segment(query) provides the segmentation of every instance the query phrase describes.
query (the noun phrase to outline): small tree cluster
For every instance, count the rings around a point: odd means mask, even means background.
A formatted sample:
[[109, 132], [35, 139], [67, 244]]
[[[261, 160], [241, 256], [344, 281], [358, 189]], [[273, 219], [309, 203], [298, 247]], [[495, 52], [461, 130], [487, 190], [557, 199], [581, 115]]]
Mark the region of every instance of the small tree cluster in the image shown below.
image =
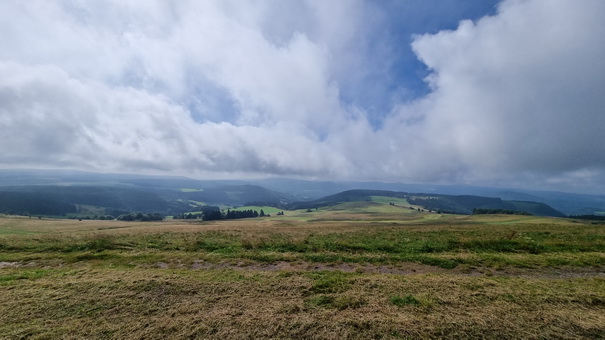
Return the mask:
[[224, 214], [224, 219], [231, 219], [250, 218], [257, 217], [261, 216], [261, 217], [265, 216], [264, 212], [261, 208], [260, 215], [257, 211], [253, 210], [227, 210], [227, 213]]
[[201, 219], [203, 215], [202, 214], [198, 214], [188, 213], [189, 214], [183, 213], [179, 213], [181, 214], [177, 214], [173, 215], [173, 219]]
[[117, 217], [117, 220], [124, 221], [160, 221], [164, 219], [164, 216], [158, 213], [148, 213], [144, 214], [140, 212], [138, 213], [124, 214]]
[[492, 209], [476, 208], [474, 209], [473, 210], [473, 214], [498, 214], [519, 215], [524, 215], [528, 216], [532, 214], [522, 211], [511, 210], [503, 209]]
[[89, 220], [114, 220], [115, 218], [114, 216], [110, 215], [95, 215], [93, 216], [72, 216], [68, 218], [70, 219]]
[[588, 220], [599, 221], [605, 221], [605, 215], [570, 215], [569, 218], [578, 219]]
[[[219, 210], [213, 210], [205, 211], [201, 214], [186, 213], [176, 214], [173, 217], [173, 219], [202, 219], [205, 221], [231, 219], [253, 218], [258, 217], [270, 217], [270, 214], [266, 214], [261, 208], [260, 212], [251, 209], [247, 210], [232, 210], [228, 209], [226, 212]], [[277, 215], [284, 215], [284, 212], [278, 212]]]

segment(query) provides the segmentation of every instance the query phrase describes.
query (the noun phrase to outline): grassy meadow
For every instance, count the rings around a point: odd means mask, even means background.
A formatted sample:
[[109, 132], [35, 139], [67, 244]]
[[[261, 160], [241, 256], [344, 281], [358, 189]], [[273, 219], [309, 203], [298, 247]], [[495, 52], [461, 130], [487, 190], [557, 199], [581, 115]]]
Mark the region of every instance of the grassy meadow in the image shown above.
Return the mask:
[[272, 217], [237, 220], [137, 222], [40, 219], [0, 216], [0, 339], [196, 339], [306, 338], [311, 339], [412, 339], [419, 338], [568, 339], [605, 337], [605, 226], [562, 219], [507, 215], [460, 216], [421, 212], [405, 203], [376, 197], [369, 202], [353, 202], [311, 211], [285, 211], [285, 216], [275, 216], [271, 210]]

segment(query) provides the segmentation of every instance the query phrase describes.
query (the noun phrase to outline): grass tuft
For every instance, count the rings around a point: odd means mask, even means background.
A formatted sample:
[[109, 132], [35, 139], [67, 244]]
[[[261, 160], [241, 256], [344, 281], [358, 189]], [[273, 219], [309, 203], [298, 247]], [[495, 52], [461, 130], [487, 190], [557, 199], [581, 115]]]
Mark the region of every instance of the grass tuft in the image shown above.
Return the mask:
[[417, 298], [412, 295], [406, 295], [404, 296], [393, 296], [390, 298], [390, 302], [395, 305], [399, 307], [403, 307], [409, 305], [417, 306], [421, 304], [421, 303]]

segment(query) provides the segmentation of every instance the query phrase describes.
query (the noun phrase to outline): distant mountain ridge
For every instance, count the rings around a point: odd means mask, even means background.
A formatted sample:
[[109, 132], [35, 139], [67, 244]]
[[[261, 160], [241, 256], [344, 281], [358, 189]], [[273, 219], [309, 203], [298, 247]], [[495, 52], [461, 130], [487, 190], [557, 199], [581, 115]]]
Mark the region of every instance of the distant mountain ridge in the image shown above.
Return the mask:
[[[283, 207], [294, 202], [313, 201], [353, 189], [374, 190], [414, 193], [420, 192], [429, 195], [474, 196], [497, 198], [515, 205], [523, 205], [515, 202], [535, 202], [542, 203], [567, 215], [576, 215], [605, 214], [605, 195], [601, 196], [542, 191], [447, 185], [435, 185], [371, 182], [338, 182], [297, 180], [281, 178], [250, 180], [200, 180], [179, 176], [162, 176], [123, 174], [104, 174], [81, 171], [57, 170], [0, 170], [0, 191], [7, 191], [10, 186], [14, 189], [20, 186], [20, 191], [28, 186], [96, 187], [121, 188], [124, 193], [131, 191], [148, 193], [149, 199], [158, 198], [165, 210], [182, 210], [188, 207], [182, 202], [188, 200], [201, 202], [205, 204], [230, 205], [234, 206], [254, 202]], [[137, 202], [120, 204], [123, 209], [138, 207]], [[124, 197], [135, 197], [140, 194], [131, 192]]]
[[214, 188], [185, 191], [161, 189], [96, 186], [59, 186], [42, 185], [38, 186], [17, 186], [0, 188], [0, 212], [19, 214], [63, 215], [78, 212], [78, 207], [85, 205], [104, 209], [103, 214], [111, 214], [116, 211], [123, 213], [130, 212], [158, 212], [171, 215], [188, 212], [217, 204], [229, 204], [233, 206], [255, 204], [269, 205], [286, 209], [305, 209], [331, 206], [342, 203], [371, 200], [373, 196], [404, 198], [411, 204], [430, 210], [446, 213], [463, 214], [471, 214], [476, 209], [519, 211], [534, 215], [560, 217], [564, 214], [543, 203], [526, 201], [507, 201], [497, 198], [466, 195], [447, 195], [399, 192], [382, 190], [350, 190], [311, 201], [293, 201], [294, 197], [269, 190], [261, 187], [249, 185], [233, 186], [218, 186]]

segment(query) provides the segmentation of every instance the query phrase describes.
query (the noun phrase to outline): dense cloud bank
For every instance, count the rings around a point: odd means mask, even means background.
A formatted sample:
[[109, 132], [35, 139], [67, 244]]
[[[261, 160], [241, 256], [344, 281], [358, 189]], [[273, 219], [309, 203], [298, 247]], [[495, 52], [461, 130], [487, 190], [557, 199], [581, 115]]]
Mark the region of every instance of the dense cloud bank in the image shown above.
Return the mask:
[[398, 13], [386, 13], [377, 2], [351, 1], [209, 1], [30, 1], [0, 2], [0, 118], [2, 167], [64, 167], [100, 171], [168, 173], [195, 176], [243, 176], [278, 175], [333, 179], [372, 179], [526, 186], [596, 192], [604, 189], [605, 147], [601, 137], [605, 124], [605, 22], [598, 17], [605, 9], [601, 0], [503, 0], [496, 14], [474, 22], [462, 21], [456, 30], [414, 36], [412, 47], [418, 58], [429, 68], [430, 94], [411, 100], [394, 100], [391, 110], [376, 117], [370, 103], [361, 104], [350, 99], [376, 89], [375, 82], [398, 76], [388, 73], [397, 59], [389, 45], [409, 43], [381, 35], [381, 19]]

